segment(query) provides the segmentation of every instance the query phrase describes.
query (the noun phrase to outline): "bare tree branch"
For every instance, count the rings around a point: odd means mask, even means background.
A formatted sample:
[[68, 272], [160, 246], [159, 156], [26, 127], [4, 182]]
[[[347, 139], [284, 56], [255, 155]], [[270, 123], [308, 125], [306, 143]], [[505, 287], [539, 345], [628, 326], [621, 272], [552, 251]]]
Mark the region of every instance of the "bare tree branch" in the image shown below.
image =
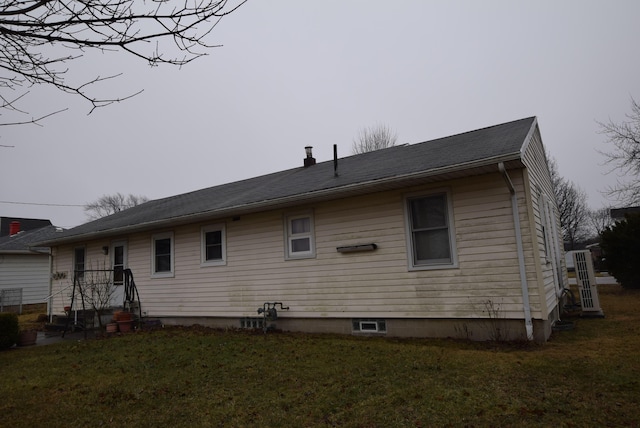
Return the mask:
[[397, 140], [397, 135], [388, 126], [379, 124], [377, 125], [361, 129], [357, 137], [354, 139], [352, 149], [353, 154], [358, 154], [377, 150], [389, 147], [394, 146]]
[[596, 210], [590, 211], [588, 216], [591, 227], [596, 236], [600, 236], [605, 229], [610, 226], [614, 224], [614, 222], [610, 215], [611, 207], [604, 207]]
[[149, 200], [146, 196], [141, 196], [130, 194], [126, 196], [120, 193], [109, 195], [104, 195], [97, 200], [93, 202], [88, 203], [84, 206], [84, 210], [87, 216], [90, 220], [94, 220], [100, 218], [113, 214], [143, 203]]
[[[91, 92], [90, 88], [94, 85], [120, 75], [97, 76], [82, 82], [70, 82], [67, 74], [69, 64], [91, 50], [105, 52], [122, 51], [144, 60], [151, 65], [168, 64], [182, 66], [205, 54], [208, 49], [220, 46], [206, 42], [207, 37], [222, 18], [239, 8], [247, 0], [237, 0], [232, 3], [228, 0], [160, 0], [144, 1], [122, 0], [22, 0], [0, 4], [0, 91], [13, 90], [38, 84], [50, 85], [63, 92], [79, 96], [91, 104], [91, 110], [125, 100], [139, 93], [113, 97], [101, 97]], [[16, 102], [23, 96], [19, 96], [0, 107], [16, 111]]]
[[608, 123], [597, 122], [600, 127], [600, 133], [607, 137], [607, 143], [613, 146], [612, 150], [599, 152], [606, 157], [606, 164], [611, 165], [609, 173], [616, 172], [620, 177], [616, 185], [608, 188], [606, 192], [608, 196], [621, 203], [628, 205], [640, 205], [640, 106], [632, 97], [631, 102], [631, 113], [626, 114], [627, 120], [617, 124], [610, 119]]
[[[41, 126], [40, 122], [49, 117], [67, 110], [66, 108], [42, 115], [38, 117], [17, 121], [7, 122], [4, 123], [0, 122], [0, 126], [11, 126], [18, 125], [33, 124]], [[15, 99], [11, 100], [6, 100], [4, 97], [0, 96], [1, 103], [0, 104], [0, 109], [5, 109], [12, 110], [19, 113], [24, 114], [29, 114], [17, 108], [15, 105], [19, 99], [26, 95], [26, 93], [21, 95]]]
[[577, 243], [584, 240], [588, 237], [588, 229], [587, 224], [589, 212], [586, 193], [572, 182], [567, 180], [559, 175], [557, 163], [548, 153], [547, 156], [548, 162], [554, 194], [557, 202], [564, 243], [569, 243], [570, 249], [575, 249]]

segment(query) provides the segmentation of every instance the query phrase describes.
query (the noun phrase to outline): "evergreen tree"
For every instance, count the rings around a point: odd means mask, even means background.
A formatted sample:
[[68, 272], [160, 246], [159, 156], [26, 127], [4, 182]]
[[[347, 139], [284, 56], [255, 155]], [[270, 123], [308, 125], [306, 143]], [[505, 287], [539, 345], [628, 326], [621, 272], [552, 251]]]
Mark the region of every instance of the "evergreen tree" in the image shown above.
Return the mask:
[[624, 288], [632, 288], [636, 289], [640, 288], [640, 245], [640, 214], [635, 214], [626, 216], [624, 221], [619, 222], [603, 231], [601, 237], [601, 246], [606, 262], [606, 266], [609, 271]]

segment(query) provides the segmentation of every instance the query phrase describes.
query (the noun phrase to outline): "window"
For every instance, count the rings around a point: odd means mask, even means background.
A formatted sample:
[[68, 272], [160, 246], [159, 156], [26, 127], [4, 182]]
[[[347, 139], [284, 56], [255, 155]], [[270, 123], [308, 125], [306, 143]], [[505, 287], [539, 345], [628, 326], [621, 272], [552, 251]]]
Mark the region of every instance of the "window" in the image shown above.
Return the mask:
[[286, 244], [287, 258], [307, 258], [315, 256], [315, 247], [313, 235], [313, 217], [309, 214], [302, 215], [288, 216], [286, 219]]
[[407, 212], [409, 249], [412, 268], [425, 268], [450, 267], [456, 264], [454, 248], [454, 232], [453, 234], [450, 200], [446, 192], [407, 198]]
[[225, 227], [223, 224], [213, 225], [202, 227], [201, 246], [201, 264], [204, 266], [209, 266], [224, 265], [226, 261]]
[[86, 251], [84, 247], [79, 247], [74, 249], [74, 263], [73, 267], [74, 271], [74, 276], [81, 280], [84, 276], [85, 266], [85, 257]]
[[382, 319], [352, 319], [352, 331], [355, 333], [386, 333], [386, 320]]
[[124, 284], [124, 270], [126, 267], [126, 256], [127, 258], [126, 243], [124, 242], [116, 242], [112, 243], [112, 247], [111, 252], [112, 256], [113, 278], [113, 284], [117, 286]]
[[152, 237], [152, 277], [169, 277], [173, 276], [174, 253], [173, 246], [173, 233], [169, 232], [170, 233], [157, 234]]

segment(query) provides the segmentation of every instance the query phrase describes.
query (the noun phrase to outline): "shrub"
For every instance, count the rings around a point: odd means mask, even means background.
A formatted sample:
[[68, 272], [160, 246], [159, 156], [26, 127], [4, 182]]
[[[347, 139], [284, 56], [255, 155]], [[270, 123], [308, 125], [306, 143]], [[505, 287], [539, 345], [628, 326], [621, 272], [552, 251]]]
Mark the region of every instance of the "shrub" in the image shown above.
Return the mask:
[[19, 324], [17, 315], [14, 313], [10, 313], [0, 313], [0, 350], [9, 348], [14, 345], [17, 341], [19, 336]]
[[603, 231], [601, 237], [601, 246], [603, 254], [606, 259], [606, 266], [608, 270], [624, 288], [640, 288], [640, 250], [640, 214], [626, 215], [624, 221], [619, 222]]

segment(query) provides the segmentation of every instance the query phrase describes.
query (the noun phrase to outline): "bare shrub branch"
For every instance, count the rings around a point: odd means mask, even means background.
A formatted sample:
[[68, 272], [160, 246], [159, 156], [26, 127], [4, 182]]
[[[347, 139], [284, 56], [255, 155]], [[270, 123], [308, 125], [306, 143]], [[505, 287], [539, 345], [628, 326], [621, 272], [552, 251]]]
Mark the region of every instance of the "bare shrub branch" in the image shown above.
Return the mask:
[[607, 123], [597, 122], [600, 127], [600, 133], [607, 137], [607, 141], [613, 148], [607, 151], [600, 151], [606, 158], [606, 164], [611, 166], [609, 173], [614, 172], [620, 177], [616, 185], [608, 188], [606, 192], [608, 196], [619, 202], [630, 206], [640, 204], [640, 106], [632, 97], [631, 102], [631, 113], [626, 114], [627, 120], [617, 124], [610, 119]]

